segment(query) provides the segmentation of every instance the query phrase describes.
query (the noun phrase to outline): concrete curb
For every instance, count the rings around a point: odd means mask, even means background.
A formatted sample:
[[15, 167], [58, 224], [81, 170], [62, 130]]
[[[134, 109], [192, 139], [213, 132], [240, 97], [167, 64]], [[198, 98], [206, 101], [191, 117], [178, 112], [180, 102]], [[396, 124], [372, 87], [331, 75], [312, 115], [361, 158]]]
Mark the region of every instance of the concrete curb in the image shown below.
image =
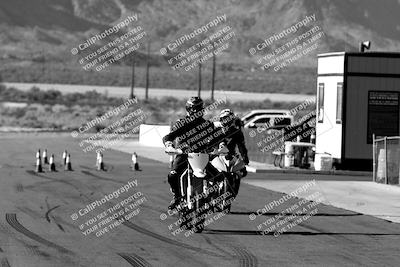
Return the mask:
[[330, 175], [336, 175], [357, 176], [370, 176], [372, 181], [372, 172], [354, 171], [339, 170], [325, 171], [319, 171], [303, 169], [269, 169], [251, 166], [246, 166], [246, 168], [248, 172], [257, 173], [277, 173], [298, 174], [309, 174]]

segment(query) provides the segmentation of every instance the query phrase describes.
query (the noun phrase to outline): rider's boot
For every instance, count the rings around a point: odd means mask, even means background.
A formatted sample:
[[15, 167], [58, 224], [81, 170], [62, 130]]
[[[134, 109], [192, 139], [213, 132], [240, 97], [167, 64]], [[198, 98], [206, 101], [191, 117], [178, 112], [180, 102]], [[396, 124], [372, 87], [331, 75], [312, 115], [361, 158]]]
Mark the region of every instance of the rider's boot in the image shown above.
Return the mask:
[[173, 198], [171, 201], [169, 206], [167, 207], [171, 210], [175, 209], [180, 203], [181, 198], [179, 192], [180, 194], [180, 190], [178, 180], [178, 176], [177, 171], [173, 170], [171, 170], [168, 176], [168, 182], [170, 185], [170, 190], [174, 197]]
[[172, 210], [178, 207], [181, 202], [181, 198], [178, 194], [173, 191], [176, 191], [171, 188], [170, 191], [171, 191], [173, 195], [173, 199], [171, 201], [169, 206], [168, 207], [169, 210]]
[[169, 206], [168, 207], [169, 210], [172, 210], [178, 207], [180, 203], [180, 197], [174, 195], [174, 197], [171, 201]]

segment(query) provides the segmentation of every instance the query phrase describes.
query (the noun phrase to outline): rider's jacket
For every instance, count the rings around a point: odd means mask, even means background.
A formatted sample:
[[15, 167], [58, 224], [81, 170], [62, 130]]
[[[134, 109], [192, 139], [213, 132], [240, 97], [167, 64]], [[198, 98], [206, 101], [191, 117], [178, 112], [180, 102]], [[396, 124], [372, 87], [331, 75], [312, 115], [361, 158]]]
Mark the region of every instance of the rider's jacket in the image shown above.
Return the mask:
[[162, 138], [165, 145], [166, 142], [176, 142], [175, 147], [182, 149], [185, 153], [192, 152], [203, 152], [210, 148], [214, 147], [223, 135], [222, 129], [215, 127], [213, 123], [201, 117], [187, 116], [183, 118], [179, 119], [175, 122], [171, 128], [171, 132]]
[[223, 127], [219, 124], [215, 124], [217, 128], [218, 127], [224, 132], [223, 138], [219, 139], [226, 144], [227, 148], [229, 151], [229, 155], [233, 155], [236, 154], [236, 145], [238, 148], [239, 152], [241, 155], [245, 163], [248, 164], [249, 161], [248, 156], [248, 152], [245, 143], [245, 139], [242, 131], [240, 126], [241, 124], [240, 123], [235, 121], [235, 122], [232, 126], [227, 129]]

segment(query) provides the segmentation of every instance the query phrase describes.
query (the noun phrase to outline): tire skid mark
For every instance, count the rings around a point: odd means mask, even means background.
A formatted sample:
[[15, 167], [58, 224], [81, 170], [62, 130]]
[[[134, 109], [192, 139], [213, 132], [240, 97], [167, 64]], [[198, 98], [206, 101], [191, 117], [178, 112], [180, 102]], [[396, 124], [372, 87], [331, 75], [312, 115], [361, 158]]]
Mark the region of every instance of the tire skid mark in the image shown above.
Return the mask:
[[125, 259], [125, 260], [133, 266], [136, 267], [151, 267], [151, 263], [150, 265], [146, 260], [139, 256], [135, 254], [131, 253], [118, 253], [118, 255]]
[[[230, 238], [223, 237], [219, 236], [216, 236], [213, 243], [217, 243], [228, 244], [227, 248], [232, 250], [234, 252], [232, 253], [227, 253], [229, 254], [231, 259], [236, 260], [234, 259], [239, 260], [239, 266], [248, 267], [253, 267], [258, 266], [258, 261], [256, 256], [255, 256], [245, 248], [239, 245], [240, 246], [230, 245], [236, 243]], [[215, 247], [219, 247], [220, 246], [214, 245]], [[223, 250], [220, 247], [219, 250]]]
[[47, 221], [50, 223], [50, 215], [49, 217], [50, 212], [54, 210], [59, 207], [61, 206], [59, 205], [58, 205], [54, 207], [49, 209], [48, 210], [45, 215]]
[[[163, 236], [147, 230], [147, 229], [138, 226], [128, 221], [123, 223], [126, 226], [141, 233], [152, 237], [164, 242], [180, 247], [184, 247], [184, 248], [198, 252], [200, 250], [196, 247], [194, 247], [186, 244]], [[73, 184], [63, 180], [47, 177], [43, 175], [39, 174], [32, 170], [27, 170], [26, 172], [32, 175], [42, 178], [54, 181], [58, 181], [69, 185], [76, 189], [79, 192], [88, 200], [91, 201], [91, 198], [85, 195], [74, 185]], [[222, 257], [224, 256], [216, 253], [215, 253], [202, 249], [201, 250], [202, 252], [206, 254], [215, 256], [216, 257]]]
[[7, 258], [2, 258], [1, 261], [1, 267], [11, 267], [11, 266], [8, 261]]
[[50, 255], [40, 250], [38, 246], [37, 245], [33, 246], [31, 245], [25, 244], [25, 246], [28, 252], [33, 255], [35, 256], [49, 258], [50, 256]]
[[[156, 233], [150, 231], [137, 225], [130, 222], [131, 221], [127, 221], [121, 224], [125, 225], [125, 226], [143, 234], [154, 238], [164, 242], [170, 244], [180, 247], [181, 247], [198, 252], [202, 252], [202, 253], [217, 257], [224, 257], [226, 256], [220, 254], [209, 251], [188, 245], [182, 242], [177, 241], [163, 236]], [[89, 175], [94, 176], [98, 176], [89, 172], [88, 172], [80, 171], [82, 172]], [[154, 209], [144, 204], [143, 207], [145, 208], [149, 208], [150, 210], [154, 210]], [[86, 169], [90, 169], [87, 166]], [[100, 177], [103, 178], [105, 177]]]
[[232, 246], [232, 248], [239, 259], [239, 266], [242, 267], [254, 267], [258, 266], [258, 261], [256, 257], [246, 249], [244, 248], [236, 247]]
[[[47, 211], [45, 215], [46, 219], [49, 223], [51, 222], [50, 217], [50, 212], [54, 210], [59, 207], [61, 206], [59, 205], [55, 206], [52, 208], [50, 208], [50, 206], [47, 201], [48, 197], [46, 197], [46, 203], [48, 211]], [[52, 218], [54, 222], [61, 231], [65, 232], [64, 228], [63, 227], [57, 220], [54, 216], [51, 216], [51, 218]]]
[[[101, 180], [109, 181], [114, 182], [120, 184], [126, 184], [126, 182], [114, 180], [112, 179], [102, 177], [92, 173], [89, 171], [84, 171], [82, 170], [81, 172], [87, 175], [92, 176]], [[158, 213], [164, 213], [164, 210], [160, 209], [158, 209], [151, 207], [151, 206], [144, 203], [145, 204], [141, 204], [142, 207], [154, 211]], [[99, 190], [103, 195], [106, 195], [106, 192]], [[82, 165], [80, 165], [80, 167], [85, 167]], [[85, 168], [89, 169], [88, 167]]]
[[15, 186], [16, 192], [23, 192], [24, 190], [24, 188], [22, 184], [21, 183], [17, 183]]
[[25, 184], [24, 189], [32, 189], [38, 186], [46, 185], [49, 184], [59, 182], [57, 181], [45, 181], [41, 182], [37, 182], [31, 185], [26, 185]]
[[[229, 244], [233, 243], [232, 239], [231, 241], [226, 239], [222, 240], [218, 237], [217, 236], [215, 240], [213, 240], [217, 242], [212, 242], [208, 237], [204, 236], [203, 236], [207, 242], [208, 243], [213, 246], [220, 251], [221, 251], [226, 255], [232, 260], [234, 260], [238, 259], [239, 261], [239, 266], [244, 267], [254, 267], [258, 266], [258, 261], [256, 257], [246, 249], [242, 247], [234, 246]], [[234, 252], [232, 253], [228, 252], [223, 249], [219, 246], [218, 247], [217, 243], [222, 243], [228, 244], [228, 249], [229, 248]]]
[[196, 247], [165, 237], [156, 233], [150, 231], [137, 225], [136, 225], [129, 221], [127, 221], [122, 224], [125, 225], [125, 226], [143, 234], [154, 238], [169, 244], [195, 251], [210, 255], [211, 256], [219, 257], [223, 257], [224, 258], [226, 256]]
[[[114, 166], [111, 164], [104, 164], [104, 166], [106, 170], [105, 170], [106, 172], [110, 171], [114, 169]], [[79, 165], [80, 167], [88, 170], [92, 170], [94, 169], [83, 165]], [[107, 168], [105, 167], [109, 167], [109, 169]]]
[[65, 232], [65, 230], [63, 226], [61, 224], [57, 223], [56, 223], [58, 227], [61, 231]]
[[214, 242], [210, 240], [210, 238], [205, 235], [202, 235], [202, 236], [206, 241], [208, 244], [212, 246], [216, 249], [221, 252], [225, 255], [229, 257], [234, 257], [235, 255], [223, 249], [219, 246], [216, 243], [218, 242]]
[[[152, 237], [164, 242], [189, 249], [198, 252], [199, 250], [198, 248], [188, 245], [184, 243], [180, 242], [174, 240], [155, 233], [154, 233], [136, 225], [128, 221], [129, 222], [122, 223], [126, 226], [141, 233]], [[54, 181], [58, 181], [69, 185], [76, 189], [79, 192], [88, 200], [91, 201], [91, 198], [85, 195], [73, 184], [63, 180], [54, 178], [47, 177], [43, 175], [39, 174], [32, 170], [27, 170], [26, 172], [32, 175], [42, 178]], [[206, 250], [202, 250], [203, 252], [204, 253], [218, 257], [219, 257], [223, 256]]]
[[120, 184], [125, 184], [124, 182], [118, 181], [113, 179], [102, 177], [98, 175], [94, 174], [93, 173], [89, 171], [81, 170], [82, 173], [89, 176], [102, 180], [108, 181]]
[[30, 253], [29, 254], [36, 256], [40, 256], [40, 254], [38, 250], [37, 246], [34, 246], [26, 244], [25, 245], [26, 250]]
[[[0, 267], [10, 267], [10, 265], [6, 257], [0, 257]], [[4, 253], [4, 251], [0, 246], [0, 253]]]
[[53, 181], [55, 181], [66, 184], [72, 187], [80, 193], [80, 196], [82, 196], [87, 199], [85, 200], [90, 200], [90, 198], [80, 190], [80, 188], [72, 183], [61, 179], [53, 178], [49, 177], [39, 174], [32, 170], [27, 170], [26, 172], [29, 174], [45, 179]]
[[[300, 222], [299, 226], [304, 228], [310, 230], [316, 231], [317, 233], [322, 234], [325, 232], [327, 232], [323, 230], [323, 229], [312, 226], [308, 223], [305, 221], [301, 223]], [[349, 242], [354, 242], [354, 240], [345, 236], [346, 235], [336, 235], [338, 236], [333, 235], [333, 237], [334, 239], [339, 241], [340, 242], [346, 241]], [[330, 235], [328, 234], [327, 234], [328, 236]], [[369, 237], [371, 237], [370, 235]]]
[[14, 232], [5, 224], [3, 224], [0, 220], [0, 231], [8, 235], [8, 236], [15, 237], [15, 232]]
[[23, 234], [31, 239], [36, 241], [46, 246], [56, 249], [61, 252], [64, 253], [69, 254], [73, 254], [73, 252], [63, 247], [45, 239], [27, 229], [21, 224], [19, 222], [15, 213], [6, 213], [6, 220], [8, 224], [14, 228], [14, 229]]
[[[199, 249], [199, 248], [188, 245], [182, 242], [176, 241], [172, 239], [163, 236], [136, 225], [128, 221], [123, 223], [123, 225], [136, 231], [164, 242], [173, 245], [197, 252], [200, 252], [212, 256], [221, 258], [225, 258], [225, 256], [214, 252], [203, 249]], [[78, 187], [71, 183], [60, 179], [52, 178], [39, 174], [32, 170], [26, 170], [27, 173], [41, 178], [53, 181], [57, 181], [61, 183], [67, 184], [71, 186], [79, 192], [81, 196], [84, 196], [87, 200], [91, 201], [91, 198], [87, 196], [80, 191]], [[41, 237], [33, 233], [35, 235], [41, 239]], [[51, 242], [43, 239], [44, 241]], [[53, 244], [57, 246], [59, 245]]]

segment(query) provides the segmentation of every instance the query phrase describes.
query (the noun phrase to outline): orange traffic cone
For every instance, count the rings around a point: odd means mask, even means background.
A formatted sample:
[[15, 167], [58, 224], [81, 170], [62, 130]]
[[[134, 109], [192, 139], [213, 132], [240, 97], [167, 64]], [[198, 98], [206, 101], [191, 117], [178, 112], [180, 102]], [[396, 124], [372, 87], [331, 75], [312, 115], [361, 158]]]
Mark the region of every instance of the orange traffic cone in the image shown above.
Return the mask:
[[40, 154], [38, 158], [37, 156], [36, 163], [36, 172], [39, 173], [43, 172], [41, 161]]
[[72, 171], [72, 169], [70, 157], [71, 157], [69, 153], [66, 158], [65, 169], [67, 171]]
[[104, 167], [103, 158], [103, 154], [99, 152], [98, 155], [98, 159], [97, 170], [100, 170], [105, 171]]
[[134, 152], [133, 151], [132, 158], [132, 164], [135, 171], [139, 171], [140, 169], [139, 170], [139, 165], [137, 157], [137, 154]]
[[40, 150], [39, 148], [36, 154], [36, 159], [40, 158], [41, 154]]
[[68, 150], [64, 150], [63, 155], [62, 153], [63, 162], [64, 167], [66, 165], [67, 151]]
[[52, 171], [56, 171], [56, 167], [54, 161], [54, 154], [52, 154], [49, 161], [49, 170]]
[[45, 164], [49, 164], [47, 156], [47, 150], [46, 148], [43, 152], [43, 163]]

